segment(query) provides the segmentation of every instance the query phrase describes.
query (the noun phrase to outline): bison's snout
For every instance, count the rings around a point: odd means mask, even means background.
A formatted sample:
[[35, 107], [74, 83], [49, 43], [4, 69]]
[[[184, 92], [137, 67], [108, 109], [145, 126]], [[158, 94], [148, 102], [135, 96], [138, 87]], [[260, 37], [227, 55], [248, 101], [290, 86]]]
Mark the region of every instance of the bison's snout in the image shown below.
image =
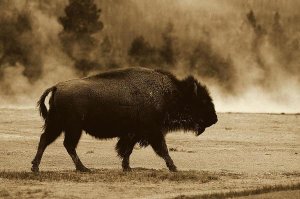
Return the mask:
[[213, 124], [215, 124], [219, 121], [218, 120], [217, 116], [216, 116], [213, 121]]
[[207, 120], [203, 122], [201, 126], [204, 126], [204, 131], [206, 127], [207, 128], [217, 123], [218, 121], [217, 115], [214, 115], [214, 116], [208, 119], [207, 117]]
[[198, 122], [200, 123], [196, 125], [196, 135], [198, 136], [202, 134], [205, 130], [206, 128], [211, 126], [217, 123], [218, 121], [217, 115], [216, 117], [215, 117], [211, 120], [209, 120], [211, 121], [206, 123], [202, 121]]
[[218, 121], [217, 115], [214, 115], [209, 121], [208, 123], [207, 121], [207, 127], [209, 127], [217, 123]]

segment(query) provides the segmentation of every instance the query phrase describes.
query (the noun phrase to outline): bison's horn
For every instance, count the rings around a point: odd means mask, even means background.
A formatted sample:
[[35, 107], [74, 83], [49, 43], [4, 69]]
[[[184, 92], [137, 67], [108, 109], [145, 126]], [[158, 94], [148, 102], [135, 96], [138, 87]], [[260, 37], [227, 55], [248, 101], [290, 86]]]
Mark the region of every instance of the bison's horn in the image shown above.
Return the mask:
[[194, 92], [196, 96], [197, 94], [197, 85], [195, 81], [194, 83]]

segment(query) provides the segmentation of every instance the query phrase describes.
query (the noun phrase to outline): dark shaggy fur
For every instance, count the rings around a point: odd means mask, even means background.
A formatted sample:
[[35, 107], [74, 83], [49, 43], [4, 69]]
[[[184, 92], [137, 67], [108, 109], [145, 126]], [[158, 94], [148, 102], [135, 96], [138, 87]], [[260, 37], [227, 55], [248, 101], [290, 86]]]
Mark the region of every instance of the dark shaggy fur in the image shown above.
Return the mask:
[[[130, 170], [129, 161], [129, 157], [136, 143], [138, 143], [142, 146], [151, 145], [157, 155], [163, 158], [171, 171], [176, 171], [176, 167], [169, 155], [165, 140], [165, 134], [170, 131], [182, 129], [188, 131], [194, 131], [198, 136], [208, 127], [217, 122], [217, 117], [212, 100], [205, 86], [203, 86], [191, 76], [183, 80], [179, 80], [170, 73], [160, 70], [153, 70], [142, 68], [127, 68], [129, 69], [116, 70], [81, 79], [67, 81], [58, 84], [46, 90], [42, 95], [38, 103], [41, 115], [45, 120], [44, 132], [41, 136], [37, 153], [33, 161], [32, 171], [38, 171], [41, 158], [46, 147], [51, 143], [63, 132], [65, 132], [64, 146], [73, 160], [77, 170], [84, 171], [89, 171], [81, 162], [75, 150], [83, 130], [87, 133], [99, 139], [104, 139], [118, 137], [119, 140], [116, 146], [116, 150], [120, 158], [122, 158], [122, 166], [124, 170]], [[50, 107], [48, 111], [44, 103], [46, 97], [52, 91], [52, 95], [49, 101]]]

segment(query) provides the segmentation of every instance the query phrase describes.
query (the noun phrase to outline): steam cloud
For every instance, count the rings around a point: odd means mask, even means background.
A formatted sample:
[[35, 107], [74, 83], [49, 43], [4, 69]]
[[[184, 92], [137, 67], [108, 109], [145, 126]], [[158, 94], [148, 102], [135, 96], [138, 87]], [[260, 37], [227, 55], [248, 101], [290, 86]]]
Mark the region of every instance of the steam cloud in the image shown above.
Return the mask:
[[[268, 1], [240, 1], [236, 0], [218, 1], [187, 0], [143, 1], [138, 0], [120, 1], [105, 1], [95, 0], [96, 7], [92, 9], [98, 10], [99, 26], [93, 31], [82, 33], [73, 33], [67, 30], [68, 18], [66, 7], [73, 1], [63, 0], [46, 1], [42, 0], [21, 1], [13, 0], [2, 0], [0, 5], [0, 102], [2, 107], [13, 105], [33, 105], [40, 94], [44, 89], [57, 82], [90, 74], [103, 70], [116, 67], [136, 66], [157, 67], [169, 70], [181, 77], [191, 73], [196, 76], [210, 88], [218, 111], [284, 112], [300, 112], [300, 31], [298, 27], [300, 15], [297, 9], [300, 3], [292, 0]], [[82, 17], [88, 15], [82, 12]]]
[[[16, 65], [16, 63], [20, 63], [26, 67], [23, 73], [24, 76], [28, 77], [29, 80], [36, 80], [41, 73], [42, 67], [41, 59], [42, 61], [41, 55], [37, 53], [39, 49], [39, 41], [34, 37], [32, 21], [32, 17], [29, 12], [24, 11], [26, 10], [18, 11], [13, 9], [3, 11], [2, 9], [1, 12], [0, 26], [1, 26], [0, 38], [2, 46], [2, 54], [0, 64], [2, 67], [6, 65]], [[17, 14], [12, 14], [15, 10]], [[3, 76], [2, 72], [0, 76]]]

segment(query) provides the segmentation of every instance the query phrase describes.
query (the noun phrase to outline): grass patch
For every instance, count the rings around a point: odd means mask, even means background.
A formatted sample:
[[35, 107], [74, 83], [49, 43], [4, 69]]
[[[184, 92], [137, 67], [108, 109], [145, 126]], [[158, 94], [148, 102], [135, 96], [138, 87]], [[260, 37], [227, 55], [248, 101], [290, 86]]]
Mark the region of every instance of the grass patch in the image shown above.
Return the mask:
[[201, 183], [206, 183], [213, 180], [218, 180], [218, 175], [216, 174], [203, 171], [179, 171], [175, 173], [170, 172], [166, 170], [143, 169], [139, 168], [135, 168], [130, 172], [124, 172], [120, 170], [105, 169], [95, 170], [89, 173], [82, 173], [74, 171], [43, 171], [37, 174], [30, 172], [20, 172], [0, 171], [0, 178], [15, 180], [25, 180], [48, 181], [61, 181], [84, 182], [124, 182], [128, 181], [149, 182], [159, 182], [163, 181], [176, 182], [184, 182], [189, 181]]
[[296, 184], [287, 185], [283, 185], [265, 186], [261, 188], [260, 188], [238, 191], [221, 192], [217, 193], [205, 194], [191, 196], [181, 195], [174, 198], [175, 199], [221, 199], [237, 197], [245, 196], [262, 194], [266, 193], [282, 191], [293, 190], [300, 190], [300, 183], [296, 183]]
[[286, 172], [284, 173], [281, 174], [288, 177], [300, 177], [300, 172]]
[[169, 150], [171, 152], [181, 152], [192, 153], [196, 153], [196, 151], [181, 149], [176, 148], [178, 147], [170, 147]]
[[48, 198], [48, 197], [50, 193], [49, 191], [46, 191], [43, 189], [30, 188], [22, 189], [21, 190], [17, 188], [15, 189], [10, 189], [9, 191], [6, 189], [4, 189], [0, 190], [0, 198], [2, 199], [7, 198], [5, 199], [22, 198]]
[[9, 197], [10, 196], [9, 192], [5, 189], [1, 189], [3, 190], [0, 190], [0, 198]]

